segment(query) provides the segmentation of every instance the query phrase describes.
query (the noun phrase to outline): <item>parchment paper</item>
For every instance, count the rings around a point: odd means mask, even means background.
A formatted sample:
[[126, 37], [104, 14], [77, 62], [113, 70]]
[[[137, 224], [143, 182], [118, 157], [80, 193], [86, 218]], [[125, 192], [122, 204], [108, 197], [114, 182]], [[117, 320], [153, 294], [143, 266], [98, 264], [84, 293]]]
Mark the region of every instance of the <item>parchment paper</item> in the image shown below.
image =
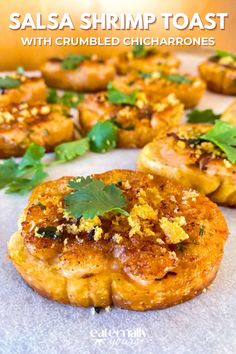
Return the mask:
[[[236, 352], [236, 234], [235, 226], [236, 211], [232, 209], [221, 208], [228, 222], [231, 233], [225, 248], [225, 254], [217, 277], [212, 287], [203, 294], [188, 302], [165, 310], [141, 313], [115, 309], [94, 314], [90, 309], [83, 309], [65, 305], [61, 305], [45, 299], [38, 295], [27, 286], [17, 273], [7, 257], [6, 245], [12, 233], [16, 231], [18, 216], [26, 205], [27, 197], [7, 195], [0, 191], [0, 353], [29, 354], [115, 353], [210, 353], [219, 354]], [[64, 175], [85, 175], [96, 172], [100, 172], [114, 168], [125, 168], [134, 169], [138, 150], [117, 150], [106, 154], [90, 154], [73, 162], [49, 169], [50, 178], [58, 178]], [[213, 107], [216, 112], [221, 112], [234, 98], [207, 93], [199, 106], [202, 109]], [[203, 57], [186, 54], [179, 55], [184, 61], [184, 69], [191, 72], [195, 72], [197, 64]]]

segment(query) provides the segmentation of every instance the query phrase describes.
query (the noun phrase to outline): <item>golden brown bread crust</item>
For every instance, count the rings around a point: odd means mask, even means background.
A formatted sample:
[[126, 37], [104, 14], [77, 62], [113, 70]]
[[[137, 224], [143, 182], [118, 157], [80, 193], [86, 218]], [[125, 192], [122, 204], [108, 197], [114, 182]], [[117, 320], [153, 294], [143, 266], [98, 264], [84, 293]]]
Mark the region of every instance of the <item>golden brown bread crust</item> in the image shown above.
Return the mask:
[[43, 79], [39, 77], [29, 77], [22, 75], [15, 74], [13, 75], [9, 75], [21, 81], [21, 83], [19, 87], [8, 89], [0, 89], [0, 106], [2, 105], [17, 104], [27, 102], [33, 103], [39, 101], [45, 101], [47, 96], [47, 88]]
[[95, 95], [86, 95], [83, 101], [78, 106], [80, 126], [85, 134], [99, 121], [113, 120], [118, 128], [117, 132], [118, 138], [118, 147], [125, 148], [137, 148], [142, 147], [153, 139], [156, 135], [173, 127], [179, 124], [181, 119], [183, 116], [183, 105], [172, 95], [162, 99], [157, 103], [147, 100], [145, 94], [139, 92], [137, 101], [135, 106], [113, 104], [108, 101], [106, 91]]
[[170, 94], [175, 94], [176, 97], [184, 104], [185, 108], [191, 108], [197, 105], [202, 97], [205, 91], [206, 86], [204, 82], [199, 78], [188, 74], [183, 75], [177, 72], [172, 70], [165, 74], [184, 76], [190, 82], [183, 82], [179, 83], [160, 76], [160, 72], [153, 72], [151, 77], [142, 78], [138, 75], [131, 74], [124, 77], [119, 77], [114, 80], [114, 86], [118, 87], [128, 84], [131, 88], [140, 90], [146, 94], [148, 100], [151, 100], [152, 102], [156, 102]]
[[185, 186], [194, 188], [200, 192], [206, 194], [210, 199], [219, 204], [232, 207], [236, 207], [236, 166], [231, 164], [224, 156], [218, 155], [214, 156], [214, 153], [219, 154], [218, 150], [211, 152], [212, 143], [205, 143], [206, 150], [199, 150], [199, 146], [193, 146], [180, 137], [192, 131], [191, 138], [198, 136], [207, 132], [212, 127], [211, 125], [197, 124], [193, 125], [189, 124], [185, 124], [161, 137], [156, 139], [144, 147], [139, 156], [138, 161], [138, 169], [145, 172], [157, 174], [180, 182]]
[[68, 116], [69, 112], [68, 108], [60, 105], [52, 105], [42, 102], [31, 104], [26, 103], [18, 104], [13, 104], [0, 107], [0, 158], [6, 158], [16, 156], [22, 156], [27, 148], [32, 143], [38, 144], [46, 148], [47, 151], [52, 151], [54, 147], [60, 143], [73, 140], [74, 136], [74, 127], [72, 119]]
[[219, 61], [215, 61], [212, 57], [210, 59], [204, 62], [199, 65], [199, 71], [201, 78], [206, 82], [208, 90], [215, 92], [227, 95], [236, 95], [236, 66], [220, 64]]
[[234, 100], [226, 109], [221, 116], [221, 120], [231, 123], [231, 124], [236, 125], [236, 100]]
[[142, 58], [135, 58], [131, 52], [123, 53], [111, 59], [115, 66], [118, 74], [123, 75], [132, 72], [142, 71], [145, 72], [152, 72], [156, 70], [167, 70], [171, 68], [178, 68], [180, 64], [180, 60], [172, 53], [161, 51], [155, 50], [153, 49], [146, 57]]
[[[35, 189], [24, 212], [19, 221], [19, 230], [11, 239], [8, 246], [10, 258], [25, 281], [40, 294], [54, 300], [79, 306], [91, 306], [104, 307], [112, 305], [131, 310], [145, 310], [165, 308], [190, 299], [198, 294], [211, 283], [217, 272], [223, 253], [223, 248], [228, 232], [224, 218], [217, 206], [204, 196], [162, 177], [124, 170], [113, 170], [93, 177], [102, 180], [107, 184], [114, 183], [119, 185], [128, 201], [129, 217], [112, 213], [90, 220], [91, 225], [99, 225], [103, 232], [101, 237], [95, 241], [91, 235], [91, 228], [83, 229], [86, 219], [68, 219], [68, 214], [64, 214], [62, 197], [72, 191], [68, 186], [69, 177], [45, 183]], [[60, 240], [36, 237], [36, 229], [51, 225], [62, 233]], [[160, 226], [163, 220], [168, 223], [172, 220], [182, 220], [180, 229], [174, 221], [173, 228], [168, 232]], [[185, 241], [178, 240], [179, 230], [184, 233]], [[173, 235], [178, 239], [171, 240]], [[176, 233], [174, 226], [178, 228]]]
[[44, 78], [48, 86], [60, 89], [69, 90], [90, 92], [94, 92], [105, 89], [108, 83], [109, 82], [114, 79], [115, 74], [115, 70], [114, 66], [109, 63], [109, 61], [104, 60], [102, 61], [95, 58], [84, 60], [76, 69], [72, 70], [66, 70], [61, 68], [61, 64], [62, 60], [56, 58], [49, 60], [42, 66], [41, 70]]

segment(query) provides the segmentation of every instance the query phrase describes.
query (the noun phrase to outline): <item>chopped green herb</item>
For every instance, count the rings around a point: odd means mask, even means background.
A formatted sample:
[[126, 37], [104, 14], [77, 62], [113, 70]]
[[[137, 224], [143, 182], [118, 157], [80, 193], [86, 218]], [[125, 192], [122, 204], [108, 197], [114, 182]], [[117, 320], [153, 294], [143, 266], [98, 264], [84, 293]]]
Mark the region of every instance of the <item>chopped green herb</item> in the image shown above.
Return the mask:
[[13, 78], [9, 76], [4, 76], [6, 77], [0, 77], [0, 87], [1, 89], [16, 88], [20, 86], [21, 85], [21, 81], [17, 79]]
[[184, 83], [189, 83], [189, 84], [193, 82], [192, 80], [183, 75], [177, 74], [170, 74], [166, 75], [162, 75], [162, 77], [168, 80], [179, 84]]
[[17, 66], [16, 72], [21, 75], [24, 75], [25, 74], [25, 70], [24, 67], [20, 66], [18, 68]]
[[92, 218], [96, 216], [101, 216], [109, 212], [113, 212], [128, 215], [127, 211], [123, 209], [127, 205], [127, 201], [123, 194], [121, 190], [113, 184], [107, 185], [102, 181], [94, 179], [85, 179], [84, 177], [80, 177], [73, 181], [73, 185], [76, 191], [74, 191], [64, 197], [65, 206], [65, 210], [71, 215], [75, 217], [79, 218], [83, 216], [85, 219]]
[[47, 174], [44, 170], [44, 166], [41, 160], [45, 153], [45, 149], [40, 146], [35, 144], [31, 144], [25, 153], [20, 163], [17, 163], [12, 159], [5, 160], [0, 166], [0, 189], [5, 188], [8, 193], [17, 193], [24, 194], [32, 189], [46, 178]]
[[115, 88], [112, 83], [109, 83], [107, 87], [108, 90], [107, 95], [109, 101], [114, 104], [120, 104], [135, 105], [137, 98], [138, 90], [135, 89], [134, 91], [128, 94], [125, 93]]
[[36, 205], [40, 207], [41, 210], [46, 210], [47, 208], [45, 205], [40, 202], [39, 201]]
[[230, 52], [221, 50], [216, 50], [215, 55], [218, 58], [230, 57], [234, 60], [236, 60], [236, 55]]
[[79, 103], [84, 99], [84, 95], [83, 93], [79, 93], [68, 91], [63, 93], [63, 95], [59, 95], [55, 89], [50, 89], [48, 93], [47, 102], [53, 104], [61, 104], [67, 106], [71, 108], [76, 108]]
[[202, 224], [200, 224], [199, 227], [199, 235], [201, 238], [204, 234], [204, 232], [205, 226]]
[[68, 161], [75, 159], [75, 158], [84, 155], [88, 150], [89, 152], [89, 138], [83, 138], [83, 139], [76, 141], [65, 143], [59, 145], [55, 147], [56, 160], [63, 162]]
[[36, 237], [38, 233], [39, 236], [40, 234], [40, 237], [47, 238], [54, 240], [62, 237], [61, 236], [61, 235], [57, 233], [57, 228], [53, 226], [48, 226], [46, 227], [41, 227], [37, 229], [37, 232]]
[[184, 244], [182, 243], [178, 243], [180, 244], [177, 244], [175, 248], [176, 250], [177, 251], [184, 252], [185, 248], [186, 248]]
[[208, 109], [200, 111], [201, 110], [193, 109], [192, 111], [187, 114], [188, 119], [186, 120], [190, 123], [209, 123], [214, 124], [216, 120], [220, 119], [220, 116], [222, 115], [214, 113], [212, 109]]
[[204, 140], [209, 141], [213, 143], [221, 149], [226, 155], [226, 156], [231, 163], [235, 164], [236, 162], [236, 126], [224, 121], [218, 120], [213, 128], [205, 134], [200, 137], [201, 140]]
[[78, 54], [71, 54], [67, 56], [66, 56], [64, 60], [61, 63], [61, 65], [62, 69], [67, 70], [73, 70], [75, 69], [84, 61], [91, 58], [91, 55], [86, 55], [82, 54], [76, 55]]
[[117, 128], [115, 124], [113, 122], [109, 121], [105, 121], [101, 122], [97, 122], [89, 132], [87, 136], [90, 138], [90, 147], [91, 151], [96, 152], [105, 152], [110, 150], [116, 147], [117, 141]]
[[132, 52], [134, 57], [137, 58], [143, 58], [147, 56], [150, 51], [146, 49], [144, 45], [135, 45], [133, 48]]
[[141, 71], [139, 71], [139, 77], [144, 78], [142, 79], [151, 78], [153, 73], [148, 73]]

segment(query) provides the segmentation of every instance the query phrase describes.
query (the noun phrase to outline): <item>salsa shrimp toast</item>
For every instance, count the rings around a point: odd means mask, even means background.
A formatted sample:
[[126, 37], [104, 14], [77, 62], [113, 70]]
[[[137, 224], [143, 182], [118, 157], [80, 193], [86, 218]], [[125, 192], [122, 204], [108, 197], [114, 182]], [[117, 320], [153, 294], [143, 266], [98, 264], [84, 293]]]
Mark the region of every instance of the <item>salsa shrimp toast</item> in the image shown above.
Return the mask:
[[146, 72], [152, 72], [156, 70], [164, 69], [177, 68], [179, 67], [180, 63], [179, 59], [172, 53], [166, 51], [160, 50], [153, 48], [149, 48], [142, 45], [135, 45], [132, 51], [126, 52], [121, 54], [116, 57], [112, 58], [118, 74], [124, 75], [128, 73], [141, 71]]
[[15, 104], [11, 104], [7, 106], [0, 106], [0, 158], [6, 158], [16, 156], [22, 156], [31, 143], [34, 143], [45, 147], [47, 151], [52, 151], [54, 147], [60, 143], [73, 140], [74, 134], [74, 127], [73, 122], [69, 115], [69, 110], [65, 107], [61, 105], [51, 105], [44, 102], [39, 102], [32, 104], [27, 103]]
[[107, 92], [103, 92], [92, 95], [92, 94], [85, 95], [84, 100], [80, 102], [78, 106], [80, 124], [84, 133], [87, 133], [97, 122], [109, 120], [113, 122], [117, 127], [118, 147], [125, 148], [135, 148], [142, 147], [151, 140], [158, 134], [171, 128], [178, 125], [183, 115], [183, 105], [176, 99], [174, 95], [170, 95], [155, 102], [148, 100], [145, 94], [127, 86], [121, 91], [111, 84], [110, 84]]
[[199, 65], [199, 71], [200, 75], [207, 85], [207, 88], [211, 91], [227, 95], [236, 95], [236, 55], [228, 52], [222, 51], [217, 51], [215, 55], [211, 57]]
[[207, 124], [186, 124], [174, 129], [161, 137], [156, 139], [144, 147], [139, 156], [138, 161], [138, 169], [146, 172], [153, 173], [173, 179], [180, 182], [187, 187], [191, 187], [208, 196], [210, 199], [219, 204], [232, 207], [236, 207], [236, 147], [236, 127], [227, 122], [217, 121], [215, 126]]
[[36, 77], [32, 76], [30, 77], [24, 74], [13, 73], [0, 77], [0, 106], [4, 105], [24, 103], [24, 102], [28, 102], [32, 103], [38, 101], [44, 101], [47, 96], [47, 89], [46, 85], [44, 81], [41, 77], [36, 76]]
[[[188, 300], [199, 294], [210, 285], [216, 275], [222, 257], [224, 244], [228, 233], [225, 221], [218, 207], [203, 195], [182, 186], [163, 177], [149, 175], [138, 172], [123, 170], [115, 170], [85, 178], [64, 177], [57, 180], [44, 183], [34, 190], [24, 211], [19, 220], [19, 230], [12, 236], [8, 245], [10, 259], [27, 284], [43, 296], [56, 301], [84, 307], [94, 306], [104, 308], [108, 306], [115, 306], [130, 310], [143, 311], [168, 307]], [[99, 190], [99, 199], [96, 198]]]
[[82, 55], [71, 54], [64, 58], [51, 58], [42, 66], [41, 70], [44, 78], [48, 86], [53, 88], [76, 91], [94, 92], [105, 89], [109, 81], [113, 80], [115, 73], [115, 69], [113, 65], [109, 63], [109, 61], [103, 59], [99, 59], [96, 55]]
[[169, 71], [154, 71], [150, 73], [142, 71], [136, 74], [132, 74], [122, 77], [117, 77], [114, 81], [114, 85], [118, 86], [121, 85], [128, 85], [144, 92], [149, 100], [154, 101], [160, 100], [160, 98], [164, 97], [172, 93], [184, 104], [185, 108], [191, 108], [196, 106], [199, 102], [203, 95], [205, 91], [205, 83], [199, 78], [188, 74], [184, 74], [180, 73], [175, 70]]

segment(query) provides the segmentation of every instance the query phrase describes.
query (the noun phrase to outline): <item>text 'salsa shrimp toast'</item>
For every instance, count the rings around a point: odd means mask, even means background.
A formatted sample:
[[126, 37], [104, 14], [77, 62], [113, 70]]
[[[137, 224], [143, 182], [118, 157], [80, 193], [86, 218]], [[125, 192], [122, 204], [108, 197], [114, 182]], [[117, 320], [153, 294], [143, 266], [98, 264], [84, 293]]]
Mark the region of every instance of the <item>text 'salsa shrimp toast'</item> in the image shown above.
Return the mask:
[[[118, 147], [125, 148], [135, 148], [142, 147], [153, 139], [157, 135], [179, 124], [180, 121], [183, 115], [183, 105], [176, 99], [174, 95], [170, 95], [154, 103], [148, 100], [143, 92], [137, 92], [136, 100], [132, 104], [115, 104], [109, 101], [107, 91], [93, 95], [86, 95], [84, 100], [78, 105], [80, 124], [85, 134], [99, 121], [112, 120], [117, 127]], [[128, 88], [129, 92], [134, 89]]]
[[206, 85], [200, 78], [187, 74], [182, 74], [173, 70], [168, 72], [160, 71], [155, 71], [151, 73], [144, 72], [140, 72], [136, 75], [132, 74], [124, 77], [119, 77], [113, 81], [115, 86], [124, 85], [129, 85], [131, 88], [140, 90], [145, 93], [148, 99], [155, 102], [161, 98], [166, 96], [169, 94], [174, 93], [177, 98], [184, 104], [185, 108], [191, 108], [197, 105], [204, 94]]
[[200, 75], [207, 85], [207, 88], [211, 91], [228, 95], [236, 95], [236, 55], [229, 53], [220, 51], [219, 53], [205, 61], [199, 65], [199, 71]]
[[144, 147], [138, 159], [138, 169], [146, 172], [153, 173], [173, 179], [180, 182], [185, 186], [194, 188], [202, 193], [206, 194], [211, 200], [222, 205], [236, 207], [236, 165], [230, 162], [224, 152], [211, 142], [201, 138], [204, 135], [212, 131], [213, 126], [204, 124], [185, 124], [174, 130], [169, 132], [164, 136], [155, 140]]
[[47, 94], [47, 88], [44, 81], [41, 77], [29, 77], [25, 75], [21, 74], [10, 74], [4, 77], [0, 77], [0, 105], [7, 105], [16, 103], [30, 102], [32, 103], [38, 101], [42, 101], [46, 100]]
[[22, 156], [31, 143], [35, 143], [45, 147], [47, 151], [51, 151], [54, 147], [60, 143], [72, 140], [74, 136], [74, 127], [72, 119], [70, 119], [68, 108], [60, 105], [51, 105], [44, 103], [27, 104], [29, 103], [13, 104], [6, 106], [0, 106], [0, 158], [6, 158], [14, 156]]
[[178, 68], [180, 64], [179, 60], [174, 54], [164, 51], [160, 51], [153, 48], [149, 49], [145, 49], [144, 46], [135, 46], [133, 50], [129, 52], [120, 54], [116, 57], [112, 58], [115, 66], [118, 73], [122, 75], [132, 72], [142, 71], [145, 72], [152, 72], [156, 70], [167, 70], [171, 68]]
[[[19, 230], [12, 237], [8, 246], [10, 258], [21, 275], [30, 286], [43, 296], [60, 302], [86, 307], [90, 306], [105, 307], [112, 305], [131, 310], [141, 310], [160, 309], [177, 304], [190, 299], [203, 291], [215, 278], [223, 253], [223, 248], [228, 232], [225, 221], [218, 207], [203, 195], [164, 178], [131, 171], [114, 170], [85, 179], [65, 177], [58, 180], [45, 183], [35, 189], [19, 222]], [[127, 201], [123, 209], [114, 208], [112, 212], [90, 218], [71, 216], [64, 207], [69, 198], [75, 202], [79, 195], [84, 200], [88, 192], [92, 199], [95, 185], [102, 189], [102, 193], [116, 194], [110, 201], [115, 208], [118, 199]], [[77, 199], [78, 207], [82, 210], [84, 206]], [[99, 206], [95, 205], [90, 205], [93, 211]], [[85, 213], [91, 213], [90, 209]]]
[[91, 56], [81, 55], [70, 55], [64, 59], [54, 58], [48, 60], [41, 69], [44, 78], [48, 86], [54, 88], [77, 91], [94, 92], [105, 89], [108, 82], [114, 78], [115, 74], [115, 67], [106, 60], [100, 59], [95, 55]]

